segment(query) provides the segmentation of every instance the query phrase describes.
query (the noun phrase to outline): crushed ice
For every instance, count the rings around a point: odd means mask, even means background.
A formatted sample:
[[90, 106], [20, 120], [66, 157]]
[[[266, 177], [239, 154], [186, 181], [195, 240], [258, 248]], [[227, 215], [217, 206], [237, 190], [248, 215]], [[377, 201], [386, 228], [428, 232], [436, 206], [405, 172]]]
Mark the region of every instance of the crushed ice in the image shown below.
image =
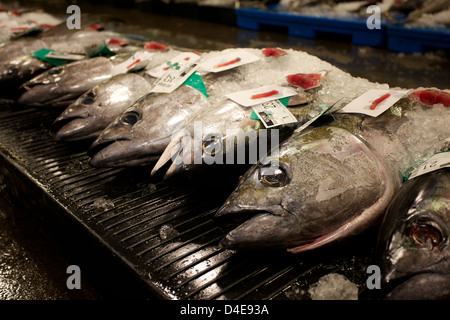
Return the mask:
[[178, 231], [173, 228], [170, 224], [166, 224], [160, 227], [162, 228], [159, 229], [159, 233], [161, 240], [165, 240], [169, 238], [178, 234]]
[[104, 211], [114, 208], [114, 203], [110, 200], [108, 200], [103, 198], [99, 198], [92, 205], [94, 209]]
[[312, 300], [358, 300], [358, 289], [357, 285], [348, 280], [345, 276], [337, 273], [330, 273], [320, 278], [315, 284], [311, 285], [308, 291], [310, 295]]

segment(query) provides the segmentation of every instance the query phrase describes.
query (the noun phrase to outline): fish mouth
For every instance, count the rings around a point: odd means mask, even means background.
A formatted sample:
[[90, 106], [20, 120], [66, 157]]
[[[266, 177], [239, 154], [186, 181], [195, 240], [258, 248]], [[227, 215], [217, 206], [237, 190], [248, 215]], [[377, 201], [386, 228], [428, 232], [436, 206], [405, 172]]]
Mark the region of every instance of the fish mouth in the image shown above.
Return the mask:
[[306, 244], [306, 241], [296, 237], [295, 231], [292, 227], [295, 222], [294, 216], [282, 208], [278, 207], [261, 209], [240, 207], [241, 206], [230, 204], [224, 204], [215, 214], [214, 219], [222, 228], [226, 233], [218, 245], [223, 249], [256, 250], [277, 250], [299, 245]]
[[107, 152], [110, 147], [120, 141], [129, 141], [129, 139], [122, 138], [118, 138], [113, 140], [108, 140], [98, 139], [90, 146], [87, 152], [88, 156], [91, 157], [91, 163], [95, 167], [96, 165], [100, 165], [102, 161], [100, 159], [102, 154]]
[[77, 97], [73, 93], [69, 93], [62, 95], [52, 95], [53, 92], [57, 91], [58, 85], [55, 84], [50, 86], [49, 84], [33, 83], [24, 83], [19, 89], [19, 95], [18, 102], [25, 105], [36, 106], [45, 106], [62, 107], [66, 107], [75, 101]]
[[234, 229], [255, 216], [261, 214], [273, 214], [266, 210], [250, 209], [242, 208], [238, 206], [232, 205], [224, 205], [218, 209], [215, 215], [214, 214], [214, 219], [217, 223], [225, 228], [230, 229]]
[[127, 138], [103, 139], [100, 136], [90, 147], [87, 152], [87, 153], [90, 158], [89, 164], [93, 167], [101, 168], [106, 167], [115, 167], [136, 166], [147, 165], [156, 161], [159, 155], [154, 153], [147, 152], [142, 148], [145, 148], [145, 144], [141, 143], [136, 143], [133, 139]]
[[95, 119], [88, 118], [88, 115], [77, 115], [75, 116], [61, 116], [56, 119], [51, 126], [51, 130], [53, 134], [56, 141], [75, 141], [94, 138], [98, 137], [102, 131], [90, 126], [95, 124]]

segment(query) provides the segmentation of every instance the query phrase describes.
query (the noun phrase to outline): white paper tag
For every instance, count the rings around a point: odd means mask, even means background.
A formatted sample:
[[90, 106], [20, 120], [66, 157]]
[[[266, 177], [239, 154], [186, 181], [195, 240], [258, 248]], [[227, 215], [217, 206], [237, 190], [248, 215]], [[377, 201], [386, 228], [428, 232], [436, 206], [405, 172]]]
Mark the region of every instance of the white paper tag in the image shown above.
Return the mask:
[[87, 57], [85, 55], [73, 54], [66, 53], [53, 51], [48, 52], [45, 57], [49, 58], [67, 60], [81, 60]]
[[266, 128], [270, 128], [286, 124], [294, 123], [298, 122], [294, 115], [289, 111], [287, 107], [282, 104], [279, 100], [272, 100], [253, 106], [253, 109], [263, 123]]
[[185, 81], [195, 72], [199, 65], [195, 62], [191, 63], [182, 65], [185, 67], [178, 69], [170, 69], [158, 80], [153, 88], [150, 92], [159, 93], [171, 93], [177, 88]]
[[240, 91], [229, 94], [225, 96], [243, 106], [248, 107], [252, 106], [273, 100], [281, 99], [287, 97], [297, 95], [298, 93], [295, 89], [278, 85], [268, 85], [253, 89]]
[[133, 53], [133, 54], [130, 58], [123, 62], [118, 64], [118, 65], [113, 66], [113, 73], [115, 74], [119, 74], [124, 73], [138, 69], [139, 69], [148, 64], [149, 61], [155, 53], [143, 50], [141, 51], [137, 51]]
[[4, 25], [0, 26], [0, 28], [7, 28], [13, 33], [24, 33], [29, 32], [36, 29], [37, 28], [37, 24], [33, 21], [34, 22], [29, 21], [25, 24], [20, 24], [16, 21], [14, 20], [12, 21], [8, 21], [8, 23]]
[[196, 53], [192, 52], [184, 52], [179, 54], [170, 60], [146, 72], [153, 77], [157, 78], [161, 78], [169, 69], [174, 68], [182, 69], [186, 65], [196, 61], [200, 59], [200, 55]]
[[426, 161], [412, 172], [408, 179], [411, 179], [424, 174], [438, 170], [444, 168], [450, 168], [450, 153], [448, 150], [447, 152], [443, 152], [435, 154]]
[[410, 91], [406, 90], [393, 90], [371, 89], [354, 100], [338, 111], [342, 113], [359, 113], [368, 115], [373, 117], [377, 117], [388, 109]]
[[210, 59], [200, 64], [200, 69], [210, 72], [214, 72], [214, 73], [230, 69], [246, 64], [254, 62], [260, 60], [260, 57], [254, 55], [244, 50], [237, 50], [225, 53], [219, 56]]

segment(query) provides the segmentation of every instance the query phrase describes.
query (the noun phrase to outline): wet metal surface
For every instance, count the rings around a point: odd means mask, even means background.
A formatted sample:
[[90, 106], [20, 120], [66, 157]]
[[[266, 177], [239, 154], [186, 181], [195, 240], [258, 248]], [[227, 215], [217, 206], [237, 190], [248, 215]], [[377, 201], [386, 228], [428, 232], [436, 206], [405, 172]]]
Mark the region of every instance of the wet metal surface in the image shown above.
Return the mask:
[[[333, 250], [321, 252], [329, 255], [320, 266], [308, 265], [307, 254], [303, 262], [298, 259], [275, 254], [268, 263], [258, 255], [253, 255], [255, 265], [251, 267], [237, 262], [240, 258], [249, 258], [243, 254], [232, 261], [226, 260], [235, 254], [228, 251], [218, 251], [214, 245], [220, 234], [207, 221], [201, 226], [203, 215], [184, 224], [178, 215], [187, 213], [174, 210], [169, 224], [157, 218], [147, 219], [145, 207], [163, 205], [152, 202], [153, 186], [144, 184], [140, 190], [144, 195], [139, 202], [131, 202], [132, 198], [121, 198], [119, 203], [97, 202], [96, 208], [101, 210], [92, 216], [92, 220], [102, 226], [128, 250], [138, 253], [139, 259], [152, 266], [155, 275], [178, 290], [179, 295], [190, 298], [249, 298], [300, 299], [305, 298], [307, 287], [321, 275], [334, 271], [346, 274], [355, 282], [363, 282], [364, 271], [361, 267], [368, 263], [367, 258], [361, 259], [363, 263], [347, 252], [340, 257], [333, 257]], [[408, 55], [375, 48], [355, 46], [347, 42], [322, 39], [316, 40], [295, 38], [278, 31], [268, 30], [258, 32], [239, 29], [231, 26], [166, 15], [157, 15], [141, 10], [127, 10], [107, 5], [94, 5], [80, 0], [81, 12], [110, 13], [129, 22], [120, 28], [126, 31], [140, 34], [156, 41], [199, 50], [222, 49], [230, 47], [281, 47], [302, 50], [319, 57], [354, 75], [374, 81], [407, 88], [426, 87], [450, 88], [450, 60], [447, 52], [430, 52], [424, 55]], [[83, 290], [68, 290], [66, 284], [67, 277], [66, 268], [73, 262], [57, 241], [42, 226], [27, 209], [10, 203], [6, 200], [11, 192], [2, 184], [2, 196], [0, 200], [0, 299], [102, 299], [106, 297], [94, 280], [82, 283]], [[84, 194], [83, 185], [98, 178], [109, 181], [114, 174], [107, 170], [95, 171], [86, 167], [86, 156], [80, 153], [61, 162], [57, 158], [65, 152], [64, 147], [56, 146], [37, 170], [54, 174], [46, 178], [48, 183], [57, 185], [62, 194], [70, 195], [79, 208], [94, 205], [95, 194]], [[54, 14], [64, 15], [68, 4], [64, 1], [25, 1], [24, 5], [40, 7]], [[173, 192], [168, 197], [165, 210], [170, 211], [170, 205], [188, 204], [193, 199]], [[235, 274], [247, 290], [239, 294], [230, 289], [235, 285], [224, 280], [227, 274]], [[182, 240], [195, 226], [204, 231], [198, 234], [198, 242], [183, 245]], [[120, 197], [119, 182], [107, 184], [106, 194], [113, 200]], [[45, 138], [37, 137], [27, 150], [31, 153], [44, 147]], [[71, 180], [76, 181], [75, 175], [63, 176], [68, 172], [72, 173], [91, 171], [83, 180], [70, 185]], [[119, 205], [130, 205], [127, 211], [123, 212], [120, 220], [115, 220], [114, 213]], [[158, 247], [162, 237], [181, 239], [178, 243], [168, 241], [165, 248]], [[166, 233], [149, 233], [146, 229], [153, 224], [164, 229]], [[287, 268], [280, 268], [274, 263], [282, 260], [288, 264]], [[274, 296], [264, 296], [263, 292], [279, 292]], [[307, 278], [309, 282], [296, 282], [300, 276]], [[261, 287], [260, 279], [272, 279]], [[181, 234], [172, 233], [174, 226], [181, 230]], [[196, 211], [190, 211], [186, 216], [193, 216]], [[138, 215], [128, 215], [133, 209]], [[172, 256], [176, 256], [178, 260], [173, 263]], [[343, 262], [336, 266], [336, 259]], [[206, 209], [204, 215], [212, 215]]]
[[101, 294], [84, 281], [82, 283], [82, 290], [69, 290], [66, 285], [66, 281], [69, 276], [66, 272], [67, 268], [71, 264], [63, 250], [55, 240], [42, 228], [41, 224], [34, 220], [26, 210], [10, 203], [5, 197], [0, 197], [0, 300], [61, 300], [84, 299], [102, 299]]

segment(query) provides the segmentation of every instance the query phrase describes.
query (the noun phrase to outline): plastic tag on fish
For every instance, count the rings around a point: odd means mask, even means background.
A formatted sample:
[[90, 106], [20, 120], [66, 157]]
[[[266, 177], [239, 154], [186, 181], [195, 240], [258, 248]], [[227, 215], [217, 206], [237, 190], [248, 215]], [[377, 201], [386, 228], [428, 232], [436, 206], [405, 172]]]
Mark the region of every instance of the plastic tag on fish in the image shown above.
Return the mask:
[[295, 116], [278, 100], [272, 100], [253, 106], [253, 109], [263, 123], [266, 128], [270, 128], [286, 124], [294, 123], [298, 122]]
[[180, 69], [184, 67], [184, 65], [194, 62], [200, 59], [200, 55], [196, 53], [192, 52], [184, 52], [179, 54], [170, 60], [146, 72], [153, 77], [157, 78], [161, 78], [169, 69]]
[[[51, 64], [54, 66], [61, 66], [71, 62], [75, 60], [68, 58], [62, 58], [63, 53], [56, 53], [54, 50], [43, 48], [31, 54], [32, 56], [42, 60]], [[52, 53], [55, 55], [60, 56], [57, 58], [48, 55]]]
[[235, 51], [225, 53], [219, 56], [210, 59], [200, 64], [200, 69], [205, 71], [217, 73], [218, 72], [231, 69], [242, 65], [254, 62], [260, 60], [260, 57], [252, 54], [244, 50], [233, 50]]
[[111, 56], [115, 55], [115, 52], [111, 51], [107, 45], [105, 41], [103, 41], [99, 43], [94, 43], [84, 48], [86, 52], [89, 57], [102, 56]]
[[327, 107], [326, 105], [321, 104], [320, 106], [323, 112], [322, 112], [315, 116], [295, 130], [294, 132], [300, 132], [307, 128], [310, 125], [320, 117], [329, 111], [335, 106], [333, 104], [331, 107]]
[[[290, 97], [286, 97], [286, 98], [279, 99], [278, 101], [279, 101], [286, 107], [287, 107], [290, 99]], [[252, 115], [251, 113], [250, 119], [256, 120], [260, 120], [258, 116], [253, 109]]]
[[208, 98], [209, 98], [206, 87], [200, 74], [196, 71], [183, 82], [182, 85], [185, 85], [190, 86], [199, 91], [203, 94]]
[[438, 153], [434, 155], [427, 160], [421, 165], [412, 172], [408, 179], [412, 179], [421, 175], [425, 174], [444, 168], [450, 168], [450, 151], [448, 151], [444, 152]]
[[344, 113], [359, 113], [368, 115], [373, 117], [377, 117], [383, 113], [409, 92], [408, 90], [393, 90], [371, 89], [354, 100], [342, 108], [337, 112]]
[[253, 89], [240, 91], [225, 95], [228, 97], [228, 98], [243, 106], [248, 107], [252, 106], [273, 100], [276, 100], [296, 95], [298, 93], [295, 89], [278, 85], [268, 85]]
[[141, 69], [144, 68], [152, 57], [154, 53], [143, 50], [139, 51], [137, 51], [133, 53], [131, 57], [125, 61], [118, 64], [113, 67], [113, 74], [117, 74], [136, 71]]
[[195, 72], [198, 67], [198, 63], [194, 62], [193, 63], [183, 64], [183, 68], [178, 69], [174, 68], [175, 69], [170, 69], [158, 80], [153, 88], [150, 92], [159, 93], [171, 93], [182, 84]]
[[75, 54], [67, 54], [62, 52], [52, 51], [51, 51], [46, 54], [47, 59], [48, 58], [57, 59], [70, 60], [74, 61], [77, 60], [81, 60], [87, 57], [85, 55]]
[[33, 31], [36, 31], [38, 26], [36, 22], [35, 21], [27, 20], [25, 24], [20, 24], [16, 21], [14, 20], [12, 21], [8, 21], [8, 23], [0, 26], [0, 28], [8, 28], [11, 33], [18, 34], [24, 34], [29, 33]]

